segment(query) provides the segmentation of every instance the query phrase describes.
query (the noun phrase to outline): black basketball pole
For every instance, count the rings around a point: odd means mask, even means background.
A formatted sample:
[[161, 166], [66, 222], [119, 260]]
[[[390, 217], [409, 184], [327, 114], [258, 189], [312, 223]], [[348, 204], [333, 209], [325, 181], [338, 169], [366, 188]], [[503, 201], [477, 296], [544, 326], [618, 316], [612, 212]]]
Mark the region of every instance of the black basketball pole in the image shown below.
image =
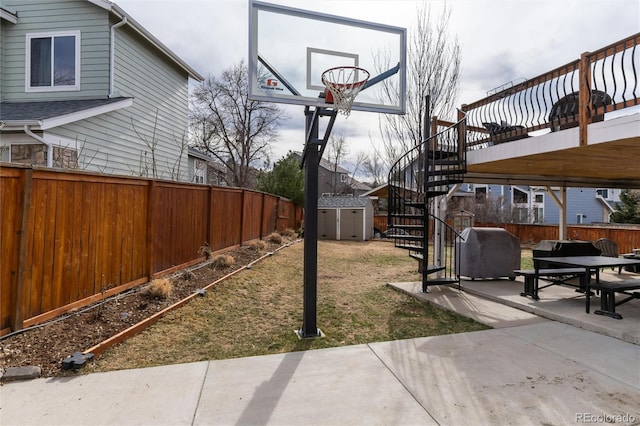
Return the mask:
[[[307, 338], [324, 337], [323, 333], [317, 326], [317, 258], [318, 214], [317, 210], [318, 194], [319, 164], [337, 116], [337, 110], [316, 107], [313, 111], [308, 105], [305, 109], [305, 147], [302, 157], [301, 167], [305, 169], [304, 208], [304, 257], [303, 318], [303, 326], [296, 332], [300, 338]], [[321, 117], [329, 117], [329, 121], [326, 126], [323, 137], [319, 137], [319, 121]]]
[[311, 338], [320, 336], [317, 324], [317, 250], [318, 218], [317, 208], [318, 198], [318, 182], [319, 152], [321, 148], [321, 140], [319, 140], [318, 120], [314, 118], [314, 114], [306, 108], [305, 113], [306, 124], [305, 128], [307, 137], [304, 162], [305, 177], [304, 222], [304, 272], [303, 305], [303, 323], [299, 333], [299, 338]]

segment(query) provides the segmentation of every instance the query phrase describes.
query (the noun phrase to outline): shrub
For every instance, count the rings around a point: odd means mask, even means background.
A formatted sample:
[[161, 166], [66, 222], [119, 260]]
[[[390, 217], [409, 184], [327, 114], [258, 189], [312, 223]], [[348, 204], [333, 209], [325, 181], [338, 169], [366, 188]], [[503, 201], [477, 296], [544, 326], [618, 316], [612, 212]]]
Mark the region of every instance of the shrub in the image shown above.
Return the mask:
[[198, 254], [201, 256], [205, 256], [205, 257], [207, 260], [211, 258], [212, 251], [208, 243], [205, 242], [198, 250]]
[[168, 279], [162, 278], [152, 280], [150, 284], [144, 289], [143, 294], [149, 298], [166, 300], [170, 296], [172, 289], [172, 282]]
[[288, 228], [281, 232], [281, 234], [282, 236], [292, 238], [297, 238], [298, 234], [295, 230]]
[[268, 237], [268, 241], [275, 244], [281, 244], [283, 240], [282, 236], [276, 232], [272, 232]]
[[254, 240], [248, 244], [249, 249], [253, 250], [258, 251], [264, 250], [266, 248], [266, 244], [265, 241], [261, 240]]
[[196, 276], [193, 271], [187, 270], [185, 270], [181, 275], [182, 280], [187, 281], [195, 280]]
[[235, 259], [232, 256], [224, 254], [221, 254], [217, 256], [212, 260], [212, 264], [214, 267], [227, 268], [231, 266], [235, 263]]

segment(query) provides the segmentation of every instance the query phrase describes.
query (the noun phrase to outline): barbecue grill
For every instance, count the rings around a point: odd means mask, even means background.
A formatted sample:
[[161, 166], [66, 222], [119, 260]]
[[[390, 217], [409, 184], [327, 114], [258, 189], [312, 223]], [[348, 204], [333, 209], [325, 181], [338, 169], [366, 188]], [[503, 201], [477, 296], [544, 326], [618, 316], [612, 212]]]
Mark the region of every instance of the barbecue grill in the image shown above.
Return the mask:
[[[576, 256], [597, 256], [601, 255], [601, 250], [596, 247], [591, 241], [569, 240], [543, 240], [532, 248], [533, 257], [553, 257]], [[552, 268], [554, 267], [553, 262], [539, 261], [539, 269]]]
[[515, 277], [514, 270], [520, 268], [521, 258], [521, 251], [519, 239], [512, 234], [502, 228], [481, 228], [472, 227], [464, 229], [456, 241], [456, 247], [459, 253], [460, 265], [458, 265], [459, 276], [472, 278], [492, 278], [509, 277], [512, 281]]

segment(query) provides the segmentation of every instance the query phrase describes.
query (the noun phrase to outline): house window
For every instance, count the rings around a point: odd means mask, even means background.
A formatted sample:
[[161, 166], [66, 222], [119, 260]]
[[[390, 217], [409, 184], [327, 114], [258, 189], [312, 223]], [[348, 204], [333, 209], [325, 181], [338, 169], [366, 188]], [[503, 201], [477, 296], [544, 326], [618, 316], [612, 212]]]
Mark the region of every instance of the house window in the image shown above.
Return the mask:
[[205, 183], [205, 177], [207, 173], [207, 167], [205, 162], [199, 160], [195, 160], [194, 163], [194, 169], [193, 182], [198, 183]]
[[345, 174], [340, 174], [340, 179], [342, 183], [348, 182], [347, 181], [347, 175]]
[[488, 195], [487, 192], [487, 187], [485, 186], [481, 186], [483, 187], [475, 187], [475, 196], [476, 200], [481, 201], [485, 200], [486, 199]]
[[80, 90], [80, 32], [75, 30], [70, 32], [42, 33], [30, 33], [26, 35], [26, 74], [25, 91], [32, 92], [75, 90]]
[[596, 189], [596, 194], [602, 197], [603, 199], [608, 200], [609, 198], [609, 193], [608, 189]]
[[516, 204], [523, 204], [528, 203], [528, 193], [517, 188], [513, 188], [513, 203]]

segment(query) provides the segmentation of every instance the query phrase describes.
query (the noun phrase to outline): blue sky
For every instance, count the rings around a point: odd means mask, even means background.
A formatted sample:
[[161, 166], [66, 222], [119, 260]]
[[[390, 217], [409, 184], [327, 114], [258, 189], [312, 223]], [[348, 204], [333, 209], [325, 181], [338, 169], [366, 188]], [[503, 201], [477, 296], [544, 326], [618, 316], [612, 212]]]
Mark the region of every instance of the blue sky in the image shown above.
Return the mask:
[[[640, 0], [450, 0], [446, 3], [452, 12], [449, 33], [457, 38], [462, 50], [462, 80], [457, 104], [470, 103], [485, 96], [487, 91], [515, 79], [530, 78], [579, 58], [582, 52], [595, 50], [640, 31]], [[248, 57], [248, 0], [120, 0], [115, 2], [202, 75], [217, 74]], [[407, 28], [410, 37], [417, 10], [425, 2], [410, 0], [273, 0], [272, 3]], [[352, 157], [359, 151], [370, 151], [370, 138], [376, 139], [378, 117], [374, 113], [355, 112], [347, 119], [339, 117], [333, 131], [345, 134]], [[290, 118], [282, 125], [280, 142], [273, 147], [272, 159], [277, 160], [289, 150], [301, 150], [303, 143], [304, 107], [287, 107]], [[428, 1], [436, 17], [444, 5], [444, 1]]]

